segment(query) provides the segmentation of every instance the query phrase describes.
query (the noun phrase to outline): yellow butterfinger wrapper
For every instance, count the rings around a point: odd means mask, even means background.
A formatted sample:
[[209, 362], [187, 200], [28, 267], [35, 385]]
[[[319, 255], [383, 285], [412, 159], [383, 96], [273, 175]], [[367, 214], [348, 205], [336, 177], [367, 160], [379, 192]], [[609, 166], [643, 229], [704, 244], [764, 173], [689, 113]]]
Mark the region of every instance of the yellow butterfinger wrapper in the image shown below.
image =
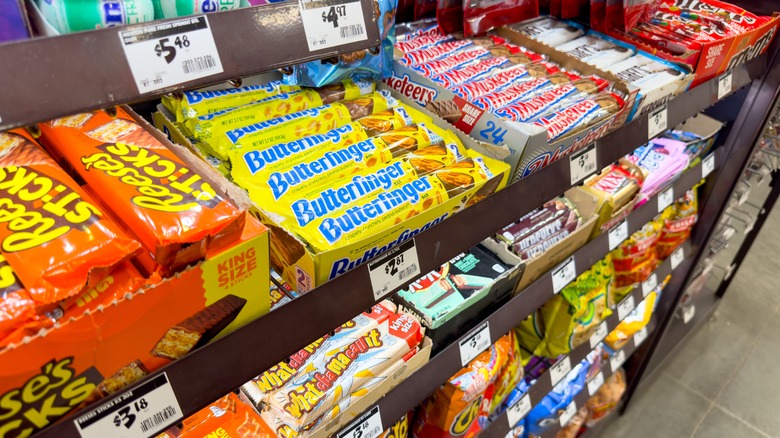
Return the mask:
[[[349, 145], [339, 144], [336, 149], [318, 148], [316, 154], [309, 150], [304, 161], [297, 163], [290, 163], [286, 160], [272, 172], [256, 172], [251, 178], [241, 179], [242, 184], [249, 192], [250, 198], [259, 205], [265, 205], [298, 199], [305, 193], [309, 193], [315, 188], [338, 181], [365, 169], [376, 168], [396, 157], [439, 143], [444, 150], [443, 140], [421, 125], [411, 125], [398, 130], [392, 131]], [[232, 176], [238, 182], [238, 172]]]
[[177, 122], [183, 122], [190, 118], [217, 112], [259, 101], [280, 93], [287, 93], [301, 90], [299, 86], [286, 85], [279, 81], [274, 81], [263, 85], [255, 85], [217, 90], [197, 90], [185, 92], [178, 104], [179, 111], [175, 113]]
[[396, 101], [377, 92], [366, 96], [309, 109], [236, 129], [227, 131], [213, 140], [217, 141], [216, 147], [228, 151], [238, 148], [250, 150], [262, 150], [276, 144], [294, 141], [305, 137], [324, 133], [347, 124], [362, 117], [389, 109]]
[[469, 157], [444, 169], [429, 174], [389, 191], [383, 192], [311, 222], [304, 227], [295, 227], [292, 231], [318, 251], [322, 251], [346, 245], [358, 241], [417, 215], [429, 209], [441, 204], [471, 188], [476, 184], [486, 181], [494, 175], [480, 158]]

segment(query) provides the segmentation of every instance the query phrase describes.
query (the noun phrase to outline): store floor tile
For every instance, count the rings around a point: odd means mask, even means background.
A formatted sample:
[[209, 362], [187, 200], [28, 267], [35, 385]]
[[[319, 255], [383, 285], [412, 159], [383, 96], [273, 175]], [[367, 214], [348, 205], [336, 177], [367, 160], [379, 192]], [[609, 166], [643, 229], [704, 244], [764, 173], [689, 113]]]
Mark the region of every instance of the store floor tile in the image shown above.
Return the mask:
[[780, 381], [777, 377], [777, 365], [780, 361], [780, 299], [776, 278], [780, 270], [780, 251], [776, 245], [780, 240], [780, 206], [771, 214], [741, 266], [713, 317], [667, 362], [656, 380], [640, 388], [624, 416], [617, 418], [601, 436], [605, 438], [634, 438], [679, 437], [683, 438], [758, 437], [780, 437]]

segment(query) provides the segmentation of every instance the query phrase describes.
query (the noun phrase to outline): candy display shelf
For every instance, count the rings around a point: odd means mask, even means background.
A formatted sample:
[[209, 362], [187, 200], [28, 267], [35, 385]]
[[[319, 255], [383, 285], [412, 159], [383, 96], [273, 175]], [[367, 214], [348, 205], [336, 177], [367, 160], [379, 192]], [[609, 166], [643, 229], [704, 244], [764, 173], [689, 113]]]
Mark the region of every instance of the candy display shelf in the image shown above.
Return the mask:
[[[0, 77], [14, 81], [0, 89], [0, 131], [85, 111], [156, 98], [164, 93], [209, 85], [295, 64], [379, 46], [380, 37], [374, 10], [374, 2], [370, 0], [354, 0], [346, 3], [354, 4], [350, 11], [362, 10], [363, 17], [353, 19], [358, 25], [362, 22], [365, 39], [339, 44], [339, 39], [329, 41], [323, 49], [311, 50], [305, 31], [311, 24], [306, 25], [298, 2], [277, 3], [231, 11], [41, 38], [0, 45]], [[168, 73], [155, 82], [154, 72], [143, 71], [156, 62]], [[316, 10], [310, 9], [304, 15], [310, 18]], [[160, 46], [160, 41], [167, 37], [169, 41]], [[332, 2], [317, 2], [318, 7]], [[152, 83], [139, 83], [148, 78]], [[164, 57], [167, 63], [159, 62]]]
[[[185, 417], [191, 414], [307, 345], [352, 317], [411, 283], [415, 278], [398, 281], [393, 287], [378, 293], [373, 292], [369, 264], [381, 267], [382, 255], [374, 263], [364, 264], [298, 298], [269, 314], [153, 373], [144, 380], [45, 429], [35, 436], [46, 437], [78, 437], [79, 433], [73, 419], [127, 397], [135, 389], [165, 372]], [[429, 272], [550, 199], [563, 193], [573, 185], [571, 176], [579, 162], [566, 157], [558, 161], [419, 234], [413, 238], [410, 250], [416, 252], [420, 273]], [[768, 55], [763, 55], [670, 100], [665, 107], [634, 120], [594, 143], [588, 153], [594, 155], [595, 169], [602, 169], [647, 142], [653, 132], [660, 132], [658, 122], [650, 129], [649, 117], [661, 114], [665, 124], [660, 130], [670, 128], [705, 109], [762, 76], [767, 69]], [[380, 401], [383, 425], [388, 425], [421, 400], [461, 366], [457, 344], [453, 344], [434, 357], [432, 361]], [[496, 339], [545, 302], [552, 295], [549, 273], [533, 284], [521, 294], [490, 317], [491, 339]], [[578, 273], [584, 271], [608, 252], [608, 240], [605, 234], [584, 247], [575, 255]], [[681, 195], [702, 177], [702, 165], [697, 165], [673, 183], [675, 198]], [[629, 224], [629, 231], [636, 230], [657, 213], [655, 200], [633, 212]], [[4, 89], [0, 94], [0, 115], [13, 99], [8, 99], [22, 91]], [[45, 117], [39, 114], [19, 123], [26, 123], [74, 111], [72, 106]], [[109, 105], [102, 101], [83, 104], [90, 108]], [[87, 33], [55, 38], [83, 38]], [[717, 155], [715, 168], [719, 166], [721, 157]], [[0, 46], [0, 51], [17, 45]], [[216, 28], [216, 22], [209, 16], [210, 23]], [[129, 80], [130, 72], [125, 70], [125, 79]], [[24, 44], [43, 43], [35, 40]], [[225, 79], [230, 75], [209, 80]]]

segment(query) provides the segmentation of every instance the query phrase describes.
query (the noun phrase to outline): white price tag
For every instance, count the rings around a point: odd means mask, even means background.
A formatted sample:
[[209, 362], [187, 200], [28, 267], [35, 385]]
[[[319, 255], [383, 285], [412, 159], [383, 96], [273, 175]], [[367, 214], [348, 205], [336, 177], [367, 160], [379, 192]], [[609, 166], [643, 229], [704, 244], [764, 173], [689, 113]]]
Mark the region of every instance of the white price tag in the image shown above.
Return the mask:
[[381, 435], [384, 429], [381, 420], [380, 410], [378, 406], [374, 406], [373, 408], [348, 425], [348, 426], [336, 434], [336, 438], [375, 438]]
[[688, 324], [695, 315], [696, 309], [694, 305], [691, 305], [684, 311], [683, 316], [683, 320], [685, 324]]
[[578, 183], [597, 170], [597, 151], [594, 144], [570, 156], [570, 174], [571, 184], [574, 185]]
[[121, 393], [119, 397], [104, 404], [73, 420], [82, 438], [103, 438], [107, 437], [128, 438], [143, 438], [154, 435], [179, 420], [183, 417], [179, 403], [165, 373], [163, 373], [135, 389]]
[[623, 220], [616, 226], [610, 230], [608, 234], [609, 244], [609, 249], [613, 250], [619, 246], [622, 242], [628, 238], [628, 224], [626, 220]]
[[368, 263], [368, 267], [374, 296], [377, 300], [407, 281], [419, 276], [421, 274], [414, 238], [389, 251], [374, 261]]
[[220, 57], [206, 16], [198, 16], [169, 22], [146, 25], [118, 32], [127, 61], [139, 92], [144, 93], [154, 91], [223, 72]]
[[643, 327], [643, 328], [635, 333], [633, 339], [635, 348], [639, 346], [646, 340], [648, 336], [648, 332], [647, 327]]
[[613, 374], [624, 364], [626, 360], [626, 356], [624, 350], [621, 349], [614, 354], [610, 360], [610, 365]]
[[462, 365], [464, 367], [472, 360], [491, 345], [491, 340], [490, 336], [489, 323], [487, 322], [478, 327], [469, 335], [459, 342]]
[[508, 408], [507, 409], [507, 418], [509, 425], [510, 429], [516, 426], [530, 411], [532, 407], [531, 404], [530, 397], [527, 393], [516, 403]]
[[652, 273], [641, 285], [644, 298], [658, 286], [658, 282], [656, 273]]
[[565, 356], [560, 360], [553, 365], [549, 370], [551, 380], [551, 384], [553, 387], [563, 379], [571, 370], [571, 360], [569, 356]]
[[673, 187], [669, 187], [662, 191], [658, 196], [658, 213], [660, 213], [666, 208], [672, 204], [674, 200], [674, 192]]
[[315, 51], [360, 41], [368, 39], [361, 1], [353, 0], [334, 2], [339, 4], [326, 5], [330, 3], [317, 0], [299, 0], [300, 11], [308, 46], [310, 51]]
[[596, 393], [604, 383], [604, 377], [602, 372], [598, 372], [587, 384], [589, 394], [592, 398]]
[[551, 274], [553, 290], [555, 294], [559, 293], [563, 288], [576, 279], [576, 268], [574, 256], [572, 256], [552, 270]]
[[590, 346], [592, 350], [608, 335], [609, 331], [608, 326], [606, 321], [602, 321], [599, 325], [595, 331], [590, 338]]
[[561, 427], [565, 427], [577, 413], [577, 409], [576, 402], [572, 401], [566, 408], [564, 412], [559, 416]]
[[682, 247], [680, 247], [671, 254], [671, 264], [672, 270], [676, 269], [684, 259], [684, 251]]
[[633, 295], [629, 295], [625, 298], [618, 304], [617, 309], [618, 319], [621, 321], [625, 319], [635, 308], [635, 301]]
[[718, 100], [722, 99], [728, 94], [732, 91], [732, 72], [728, 72], [719, 77], [718, 82]]
[[667, 129], [667, 108], [668, 107], [664, 106], [648, 114], [648, 138], [651, 139], [655, 137]]
[[702, 178], [706, 178], [714, 169], [715, 165], [715, 161], [714, 160], [715, 158], [713, 154], [711, 154], [703, 160], [702, 163], [701, 170], [702, 168]]

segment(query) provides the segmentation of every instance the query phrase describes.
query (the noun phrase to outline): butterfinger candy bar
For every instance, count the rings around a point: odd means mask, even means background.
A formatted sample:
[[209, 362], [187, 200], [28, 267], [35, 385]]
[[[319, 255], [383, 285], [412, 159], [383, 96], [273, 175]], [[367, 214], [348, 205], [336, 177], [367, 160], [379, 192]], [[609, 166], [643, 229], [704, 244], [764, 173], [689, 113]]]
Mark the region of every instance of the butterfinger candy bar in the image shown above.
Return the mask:
[[360, 118], [387, 110], [395, 105], [396, 101], [392, 97], [378, 93], [374, 93], [369, 95], [351, 100], [339, 102], [311, 109], [227, 131], [219, 136], [217, 147], [227, 151], [239, 148], [250, 150], [262, 150], [276, 144], [289, 142], [309, 136], [320, 134], [345, 125]]
[[577, 102], [570, 106], [549, 114], [540, 117], [534, 124], [541, 126], [546, 128], [548, 141], [553, 141], [563, 136], [575, 133], [587, 128], [587, 127], [616, 113], [622, 108], [623, 102], [622, 98], [613, 93], [601, 93], [597, 95]]
[[309, 373], [322, 367], [324, 363], [334, 356], [344, 348], [351, 344], [395, 314], [395, 306], [387, 300], [373, 306], [370, 312], [365, 312], [351, 319], [332, 332], [313, 342], [284, 361], [279, 363], [243, 385], [242, 389], [252, 402], [259, 406], [266, 401], [269, 396], [297, 379], [298, 374]]
[[0, 132], [0, 196], [3, 200], [5, 213], [0, 220], [0, 251], [38, 306], [52, 306], [83, 291], [87, 287], [96, 283], [115, 266], [131, 256], [140, 249], [140, 245], [125, 235], [118, 226], [108, 219], [72, 179], [23, 131]]
[[236, 318], [246, 303], [246, 299], [234, 295], [228, 294], [200, 311], [169, 329], [151, 351], [152, 355], [175, 360], [180, 358], [189, 352], [209, 342], [216, 336]]
[[318, 368], [304, 375], [271, 396], [262, 413], [263, 417], [273, 429], [279, 418], [286, 423], [296, 425], [295, 429], [302, 429], [329, 411], [344, 398], [358, 390], [375, 385], [376, 379], [400, 361], [422, 341], [422, 327], [416, 319], [406, 314], [396, 314], [340, 350]]
[[553, 87], [543, 92], [505, 106], [494, 113], [515, 122], [528, 122], [534, 120], [543, 114], [551, 112], [558, 108], [564, 107], [571, 103], [581, 99], [585, 96], [598, 93], [609, 85], [608, 81], [594, 77], [582, 78], [572, 82]]
[[40, 125], [43, 141], [78, 173], [94, 193], [98, 195], [116, 218], [122, 221], [154, 256], [155, 261], [162, 266], [175, 268], [200, 260], [208, 248], [234, 240], [242, 231], [245, 214], [222, 195], [214, 190], [209, 183], [185, 165], [183, 161], [122, 109], [118, 107], [116, 119], [101, 111], [92, 113], [91, 118], [79, 128], [57, 127], [56, 121]]
[[174, 111], [178, 122], [182, 122], [190, 118], [196, 117], [221, 111], [259, 101], [283, 92], [299, 91], [298, 87], [283, 84], [281, 81], [274, 81], [267, 84], [217, 90], [188, 91], [183, 93], [183, 97], [179, 103], [179, 111]]

